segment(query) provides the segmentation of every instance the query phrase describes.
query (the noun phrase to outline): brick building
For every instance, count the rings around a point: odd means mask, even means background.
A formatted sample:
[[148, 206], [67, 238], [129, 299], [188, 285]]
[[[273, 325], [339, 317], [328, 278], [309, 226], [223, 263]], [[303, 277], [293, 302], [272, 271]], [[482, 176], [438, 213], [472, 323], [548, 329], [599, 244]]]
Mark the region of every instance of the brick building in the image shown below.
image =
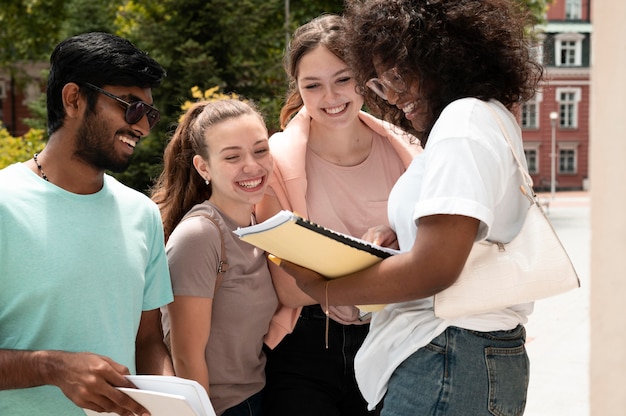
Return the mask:
[[[520, 119], [523, 131], [524, 146], [530, 172], [537, 190], [560, 190], [589, 189], [589, 121], [591, 54], [591, 39], [592, 31], [590, 5], [591, 0], [554, 0], [547, 13], [547, 24], [542, 28], [536, 55], [542, 57], [545, 70], [545, 79], [541, 90], [534, 99], [522, 106]], [[553, 145], [555, 157], [553, 162], [551, 158]]]
[[41, 63], [31, 63], [19, 65], [16, 71], [11, 72], [6, 69], [0, 68], [0, 122], [8, 131], [13, 136], [21, 136], [27, 132], [29, 128], [24, 122], [25, 118], [32, 117], [28, 108], [28, 102], [36, 99], [45, 89], [43, 73], [49, 66], [45, 61]]

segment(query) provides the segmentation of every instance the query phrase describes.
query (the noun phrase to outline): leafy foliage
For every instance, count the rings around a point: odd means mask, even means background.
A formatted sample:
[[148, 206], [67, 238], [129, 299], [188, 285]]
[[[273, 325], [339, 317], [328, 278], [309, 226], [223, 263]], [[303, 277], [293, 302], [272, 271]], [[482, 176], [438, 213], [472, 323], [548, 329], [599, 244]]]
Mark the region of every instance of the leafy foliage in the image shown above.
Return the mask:
[[65, 0], [66, 18], [61, 21], [59, 36], [59, 40], [81, 33], [97, 31], [115, 33], [116, 27], [114, 22], [118, 6], [119, 1], [101, 0]]
[[[219, 87], [214, 87], [204, 91], [201, 91], [199, 87], [195, 86], [191, 88], [191, 94], [195, 101], [210, 101], [217, 101], [225, 99], [241, 99], [238, 94], [235, 93], [225, 94], [219, 91]], [[189, 100], [189, 101], [184, 102], [180, 109], [184, 112], [191, 108], [194, 102]], [[247, 101], [244, 98], [243, 101]]]
[[33, 154], [42, 150], [45, 144], [44, 137], [44, 131], [39, 129], [32, 129], [21, 137], [12, 137], [4, 127], [0, 123], [0, 169], [5, 167], [18, 161], [24, 161], [32, 158]]
[[40, 1], [30, 0], [25, 1], [17, 0], [2, 0], [2, 7], [0, 7], [0, 67], [6, 67], [21, 60], [47, 60], [48, 55], [57, 42], [60, 23], [65, 17], [65, 0], [45, 0]]

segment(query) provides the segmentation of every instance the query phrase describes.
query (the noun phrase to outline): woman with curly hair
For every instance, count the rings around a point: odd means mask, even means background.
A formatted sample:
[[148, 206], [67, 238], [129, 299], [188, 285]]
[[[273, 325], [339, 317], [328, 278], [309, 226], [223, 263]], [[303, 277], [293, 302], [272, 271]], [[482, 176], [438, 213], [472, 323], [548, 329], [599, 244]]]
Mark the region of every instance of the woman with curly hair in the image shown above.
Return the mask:
[[521, 181], [517, 163], [504, 135], [511, 136], [515, 153], [523, 156], [521, 131], [512, 112], [515, 106], [534, 95], [543, 70], [533, 59], [525, 25], [528, 21], [515, 0], [367, 0], [348, 2], [346, 12], [348, 61], [371, 109], [399, 125], [410, 124], [426, 145], [395, 185], [389, 197], [388, 214], [402, 253], [391, 257], [366, 270], [331, 281], [311, 271], [277, 260], [281, 267], [295, 277], [300, 288], [323, 305], [368, 304], [388, 304], [373, 316], [369, 333], [355, 360], [356, 378], [371, 409], [384, 399], [382, 415], [523, 415], [529, 378], [529, 363], [525, 347], [525, 324], [534, 304], [513, 305], [500, 310], [449, 320], [435, 316], [432, 296], [455, 283], [476, 240], [507, 242], [514, 238], [522, 227], [529, 202], [520, 190]]

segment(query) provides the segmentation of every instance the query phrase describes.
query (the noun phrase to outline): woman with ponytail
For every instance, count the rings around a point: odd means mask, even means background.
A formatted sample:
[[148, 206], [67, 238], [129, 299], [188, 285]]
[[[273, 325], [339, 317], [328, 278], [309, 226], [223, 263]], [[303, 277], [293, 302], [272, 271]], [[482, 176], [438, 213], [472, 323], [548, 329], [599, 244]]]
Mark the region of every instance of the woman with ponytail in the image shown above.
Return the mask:
[[254, 207], [263, 197], [273, 165], [268, 143], [268, 134], [263, 118], [250, 103], [230, 99], [212, 102], [198, 102], [188, 110], [167, 146], [164, 155], [164, 168], [153, 190], [152, 198], [160, 207], [165, 233], [167, 253], [175, 301], [163, 309], [164, 332], [170, 345], [176, 375], [197, 381], [205, 387], [217, 414], [225, 416], [262, 416], [262, 392], [265, 385], [265, 356], [263, 350], [263, 338], [267, 333], [270, 320], [277, 307], [277, 298], [273, 288], [264, 252], [236, 237], [231, 230], [255, 223]]

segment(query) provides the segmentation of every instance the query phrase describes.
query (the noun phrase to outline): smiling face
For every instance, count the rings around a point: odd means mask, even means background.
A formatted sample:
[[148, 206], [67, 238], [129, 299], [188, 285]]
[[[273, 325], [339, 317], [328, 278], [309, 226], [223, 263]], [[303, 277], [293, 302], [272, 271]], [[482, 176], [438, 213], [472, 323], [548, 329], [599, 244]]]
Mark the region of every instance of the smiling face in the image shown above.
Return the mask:
[[348, 65], [323, 46], [319, 46], [302, 57], [298, 65], [297, 84], [299, 92], [308, 111], [313, 120], [324, 125], [339, 127], [346, 125], [356, 119], [363, 104], [363, 97], [356, 92], [356, 85]]
[[[273, 168], [273, 161], [269, 151], [268, 133], [261, 119], [255, 114], [246, 114], [233, 118], [227, 119], [207, 129], [205, 137], [209, 153], [208, 161], [196, 160], [198, 172], [206, 179], [211, 181], [212, 192], [210, 201], [225, 212], [244, 206], [247, 210], [253, 205], [261, 201], [264, 195], [268, 177]], [[202, 158], [197, 154], [195, 158]]]
[[[126, 108], [116, 101], [110, 98], [100, 94], [96, 103], [95, 112], [86, 111], [77, 131], [75, 143], [74, 157], [103, 170], [110, 170], [114, 172], [122, 172], [128, 168], [134, 149], [141, 138], [149, 133], [150, 129], [147, 118], [145, 116], [133, 125], [129, 125], [125, 119]], [[109, 86], [106, 90], [130, 102], [140, 100], [148, 103], [152, 102], [151, 90], [135, 87]]]
[[424, 131], [428, 121], [428, 112], [427, 102], [423, 97], [420, 82], [415, 80], [410, 80], [394, 67], [388, 68], [380, 64], [375, 64], [375, 69], [380, 83], [384, 92], [384, 98], [389, 104], [394, 106], [403, 111], [405, 116], [417, 131]]

